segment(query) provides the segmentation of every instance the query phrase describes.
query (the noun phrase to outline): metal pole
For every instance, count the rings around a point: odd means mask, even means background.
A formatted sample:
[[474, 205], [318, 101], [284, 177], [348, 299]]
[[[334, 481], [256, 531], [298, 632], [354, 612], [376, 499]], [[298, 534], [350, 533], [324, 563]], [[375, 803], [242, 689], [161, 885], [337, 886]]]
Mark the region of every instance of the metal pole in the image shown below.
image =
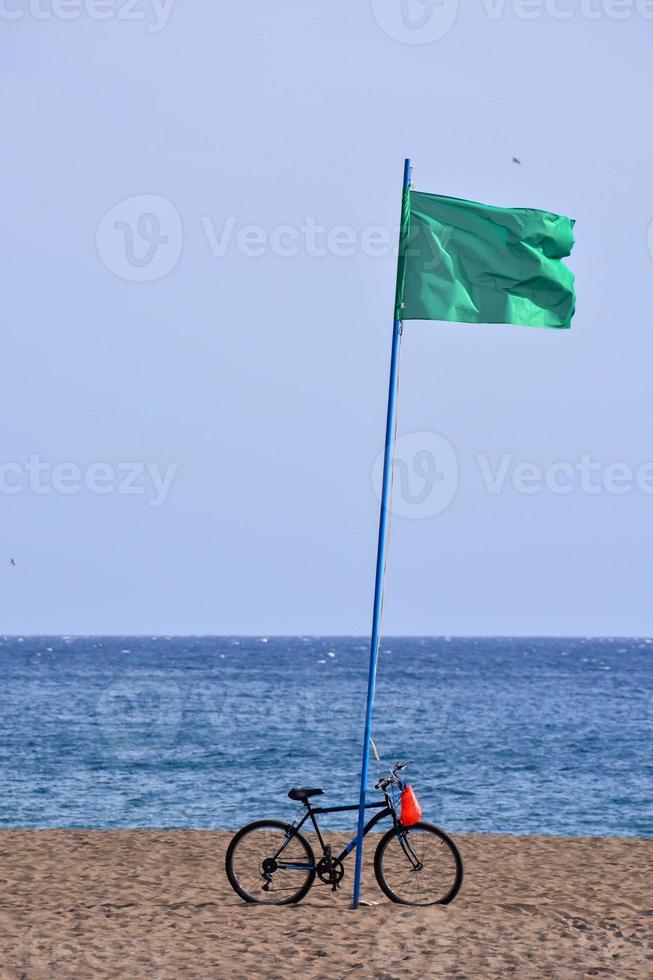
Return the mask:
[[[356, 852], [354, 891], [352, 908], [357, 909], [359, 905], [363, 850], [363, 837], [370, 743], [372, 731], [372, 720], [379, 646], [389, 512], [388, 507], [390, 494], [396, 413], [396, 404], [401, 323], [397, 316], [397, 302], [399, 297], [401, 254], [399, 255], [397, 271], [397, 288], [393, 328], [385, 442], [374, 598], [366, 713], [362, 762]], [[410, 159], [405, 159], [402, 197], [402, 214], [403, 210], [403, 197], [410, 188]]]

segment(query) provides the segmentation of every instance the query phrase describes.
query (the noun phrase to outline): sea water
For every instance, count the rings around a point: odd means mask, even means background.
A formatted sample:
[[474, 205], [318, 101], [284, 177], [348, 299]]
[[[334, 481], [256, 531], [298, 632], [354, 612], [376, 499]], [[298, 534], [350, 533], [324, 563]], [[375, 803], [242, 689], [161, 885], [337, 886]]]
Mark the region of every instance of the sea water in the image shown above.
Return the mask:
[[[0, 825], [7, 827], [167, 827], [234, 828], [256, 817], [291, 817], [297, 808], [286, 797], [291, 785], [324, 787], [323, 805], [357, 800], [369, 653], [365, 637], [22, 637], [0, 639]], [[379, 665], [374, 735], [383, 762], [371, 761], [370, 786], [397, 760], [411, 760], [410, 776], [427, 818], [454, 832], [484, 832], [650, 836], [652, 831], [653, 641], [649, 639], [385, 638]], [[344, 813], [326, 825], [354, 829], [354, 815]]]

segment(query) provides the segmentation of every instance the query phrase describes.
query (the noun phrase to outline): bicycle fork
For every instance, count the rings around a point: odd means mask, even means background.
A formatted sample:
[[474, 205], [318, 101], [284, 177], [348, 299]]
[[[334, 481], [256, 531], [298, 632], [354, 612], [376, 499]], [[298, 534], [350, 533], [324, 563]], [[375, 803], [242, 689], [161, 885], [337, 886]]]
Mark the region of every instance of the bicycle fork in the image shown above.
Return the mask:
[[423, 869], [423, 865], [418, 859], [408, 841], [408, 834], [404, 831], [399, 834], [399, 839], [402, 849], [406, 855], [412, 866], [413, 871], [420, 871]]

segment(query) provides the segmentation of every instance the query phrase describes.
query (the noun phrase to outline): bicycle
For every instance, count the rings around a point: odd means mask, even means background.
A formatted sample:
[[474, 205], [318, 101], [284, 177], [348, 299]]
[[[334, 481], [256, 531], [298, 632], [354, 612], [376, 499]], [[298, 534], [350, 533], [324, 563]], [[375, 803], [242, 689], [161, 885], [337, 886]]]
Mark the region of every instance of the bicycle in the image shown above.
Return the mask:
[[[230, 842], [226, 856], [226, 874], [233, 889], [247, 903], [286, 905], [301, 902], [317, 879], [337, 890], [344, 875], [344, 860], [356, 847], [356, 836], [336, 855], [323, 838], [316, 819], [317, 815], [359, 810], [358, 804], [318, 807], [312, 805], [310, 798], [324, 794], [323, 788], [296, 788], [289, 790], [289, 798], [302, 804], [305, 809], [292, 824], [276, 820], [259, 820], [242, 827]], [[375, 788], [383, 792], [384, 800], [366, 803], [364, 808], [380, 810], [365, 825], [364, 836], [382, 820], [390, 816], [394, 825], [379, 839], [374, 858], [374, 873], [380, 888], [392, 902], [409, 905], [448, 904], [456, 897], [463, 881], [463, 863], [457, 847], [443, 830], [420, 819], [421, 811], [416, 812], [417, 821], [407, 827], [402, 822], [398, 807], [405, 790], [413, 790], [397, 774], [408, 767], [409, 763], [397, 763], [386, 778], [380, 779]], [[310, 819], [323, 854], [316, 863], [312, 846], [299, 831]]]

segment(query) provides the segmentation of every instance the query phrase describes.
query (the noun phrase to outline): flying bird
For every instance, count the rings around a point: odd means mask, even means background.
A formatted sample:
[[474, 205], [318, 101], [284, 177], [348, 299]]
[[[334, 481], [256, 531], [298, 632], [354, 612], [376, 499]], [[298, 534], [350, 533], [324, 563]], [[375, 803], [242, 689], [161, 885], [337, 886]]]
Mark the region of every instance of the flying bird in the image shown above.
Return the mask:
[[521, 165], [521, 160], [513, 156], [512, 158], [512, 162], [518, 165]]
[[16, 563], [13, 557], [11, 558], [10, 559], [10, 564], [15, 567], [16, 565]]

